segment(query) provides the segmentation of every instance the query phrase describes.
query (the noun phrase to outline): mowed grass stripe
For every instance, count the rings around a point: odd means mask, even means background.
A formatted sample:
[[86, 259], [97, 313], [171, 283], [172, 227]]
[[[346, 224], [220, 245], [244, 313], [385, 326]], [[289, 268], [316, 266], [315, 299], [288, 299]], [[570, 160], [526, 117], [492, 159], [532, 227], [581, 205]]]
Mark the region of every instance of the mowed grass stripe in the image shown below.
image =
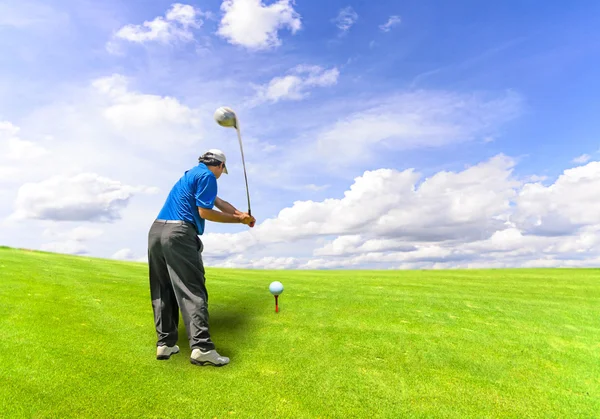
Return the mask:
[[[207, 269], [212, 335], [220, 351], [233, 359], [225, 368], [200, 368], [190, 364], [185, 329], [180, 325], [180, 353], [168, 361], [155, 361], [155, 339], [146, 265], [9, 249], [0, 249], [0, 324], [4, 338], [0, 343], [0, 417], [432, 417], [595, 417], [600, 408], [600, 270], [576, 270], [528, 269], [455, 271], [255, 271]], [[277, 315], [267, 284], [279, 279], [285, 287]]]

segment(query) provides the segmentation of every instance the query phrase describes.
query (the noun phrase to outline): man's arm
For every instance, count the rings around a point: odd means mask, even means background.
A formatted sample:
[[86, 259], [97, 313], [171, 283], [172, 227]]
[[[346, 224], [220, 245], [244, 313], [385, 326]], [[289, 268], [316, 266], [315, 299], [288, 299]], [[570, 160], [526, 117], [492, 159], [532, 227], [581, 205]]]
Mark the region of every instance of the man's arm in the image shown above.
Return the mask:
[[218, 209], [224, 213], [234, 215], [239, 215], [242, 213], [234, 207], [229, 203], [228, 202], [223, 200], [218, 197], [216, 197], [215, 201], [215, 205]]
[[238, 214], [230, 214], [223, 212], [217, 211], [210, 209], [198, 207], [199, 215], [204, 219], [215, 222], [228, 223], [236, 223], [249, 224], [253, 221], [253, 217], [252, 217], [247, 214], [238, 212]]
[[228, 223], [239, 223], [241, 222], [240, 218], [236, 215], [205, 208], [198, 207], [199, 215], [204, 219], [215, 222]]

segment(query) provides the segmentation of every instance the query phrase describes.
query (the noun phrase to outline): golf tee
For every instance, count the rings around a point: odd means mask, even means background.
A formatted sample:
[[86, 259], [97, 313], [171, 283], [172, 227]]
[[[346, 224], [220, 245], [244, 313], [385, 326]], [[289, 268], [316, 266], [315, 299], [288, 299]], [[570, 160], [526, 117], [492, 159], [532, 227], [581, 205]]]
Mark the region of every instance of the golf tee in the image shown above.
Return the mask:
[[279, 296], [275, 295], [276, 311], [277, 312], [279, 312], [278, 305], [278, 297]]

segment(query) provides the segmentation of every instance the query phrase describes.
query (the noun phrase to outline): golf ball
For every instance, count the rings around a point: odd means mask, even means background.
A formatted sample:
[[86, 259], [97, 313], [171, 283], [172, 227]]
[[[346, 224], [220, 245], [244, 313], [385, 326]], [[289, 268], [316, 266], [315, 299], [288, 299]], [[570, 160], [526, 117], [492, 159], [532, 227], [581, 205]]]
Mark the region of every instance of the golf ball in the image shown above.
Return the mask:
[[275, 281], [271, 283], [269, 287], [270, 292], [274, 295], [279, 295], [283, 292], [284, 288], [281, 282], [277, 281]]

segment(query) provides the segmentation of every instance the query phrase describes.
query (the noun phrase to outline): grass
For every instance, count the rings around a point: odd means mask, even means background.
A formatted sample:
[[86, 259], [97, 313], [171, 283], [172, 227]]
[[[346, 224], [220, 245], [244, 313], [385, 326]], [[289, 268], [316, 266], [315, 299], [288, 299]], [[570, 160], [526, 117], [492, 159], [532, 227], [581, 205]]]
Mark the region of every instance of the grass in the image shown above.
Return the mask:
[[[155, 340], [146, 265], [11, 249], [0, 247], [0, 417], [66, 418], [71, 417], [151, 418], [218, 417], [368, 418], [427, 417], [461, 418], [596, 417], [600, 411], [600, 270], [535, 269], [452, 271], [339, 271], [335, 272], [207, 270], [212, 334], [219, 350], [233, 361], [224, 368], [200, 367], [189, 364], [190, 351], [182, 324], [180, 331], [181, 353], [166, 361], [155, 361]], [[267, 285], [277, 279], [286, 286], [277, 315]]]

